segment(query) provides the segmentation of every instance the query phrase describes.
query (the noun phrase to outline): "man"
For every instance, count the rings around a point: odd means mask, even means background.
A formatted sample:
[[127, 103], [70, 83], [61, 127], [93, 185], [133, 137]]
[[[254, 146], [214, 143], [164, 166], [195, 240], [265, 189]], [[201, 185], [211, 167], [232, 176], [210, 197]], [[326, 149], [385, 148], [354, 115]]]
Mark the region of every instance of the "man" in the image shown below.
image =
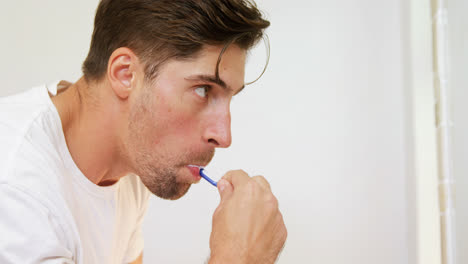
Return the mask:
[[[244, 88], [245, 53], [260, 39], [269, 22], [263, 19], [255, 4], [242, 0], [102, 0], [98, 6], [90, 51], [83, 65], [84, 76], [73, 84], [63, 82], [34, 88], [21, 94], [0, 99], [0, 235], [0, 263], [141, 263], [143, 246], [141, 227], [150, 192], [164, 199], [177, 199], [184, 195], [192, 184], [200, 180], [197, 169], [189, 165], [206, 166], [213, 157], [215, 148], [227, 148], [231, 143], [229, 104], [232, 98]], [[209, 263], [274, 263], [286, 239], [286, 228], [268, 182], [261, 176], [250, 177], [241, 170], [228, 172], [218, 183], [221, 201], [213, 216]]]

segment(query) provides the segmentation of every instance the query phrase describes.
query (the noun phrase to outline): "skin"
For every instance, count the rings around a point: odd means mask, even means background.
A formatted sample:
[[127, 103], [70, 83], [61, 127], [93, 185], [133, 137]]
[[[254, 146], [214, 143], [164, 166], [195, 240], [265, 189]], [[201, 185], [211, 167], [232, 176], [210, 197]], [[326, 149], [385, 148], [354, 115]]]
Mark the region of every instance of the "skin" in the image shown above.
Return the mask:
[[[192, 175], [187, 165], [207, 165], [213, 157], [216, 148], [225, 148], [231, 145], [230, 104], [232, 97], [243, 89], [246, 51], [232, 44], [223, 55], [219, 68], [220, 80], [215, 80], [215, 66], [222, 46], [206, 46], [193, 58], [186, 60], [169, 60], [159, 69], [157, 78], [152, 82], [145, 79], [144, 64], [129, 48], [118, 48], [109, 58], [107, 72], [101, 80], [89, 82], [82, 78], [51, 99], [59, 112], [68, 148], [76, 164], [87, 178], [95, 184], [103, 186], [111, 185], [131, 173], [138, 175], [147, 188], [157, 196], [167, 199], [178, 199], [186, 193], [192, 184], [200, 180]], [[227, 173], [219, 183], [219, 189], [222, 199], [213, 217], [213, 230], [210, 241], [212, 252], [211, 263], [220, 263], [232, 259], [227, 263], [249, 263], [254, 260], [258, 263], [273, 263], [286, 240], [286, 229], [276, 201], [266, 180], [262, 177], [250, 177], [241, 170]], [[230, 251], [230, 247], [238, 248], [235, 255]], [[142, 263], [140, 257], [133, 263]]]
[[255, 263], [275, 263], [276, 259], [283, 248], [287, 237], [287, 230], [281, 213], [278, 207], [278, 202], [276, 198], [272, 193], [270, 185], [266, 179], [262, 176], [249, 177], [247, 173], [241, 170], [229, 171], [218, 183], [218, 187], [221, 197], [220, 203], [213, 215], [212, 228], [210, 239], [211, 258], [209, 264], [228, 263], [238, 264]]

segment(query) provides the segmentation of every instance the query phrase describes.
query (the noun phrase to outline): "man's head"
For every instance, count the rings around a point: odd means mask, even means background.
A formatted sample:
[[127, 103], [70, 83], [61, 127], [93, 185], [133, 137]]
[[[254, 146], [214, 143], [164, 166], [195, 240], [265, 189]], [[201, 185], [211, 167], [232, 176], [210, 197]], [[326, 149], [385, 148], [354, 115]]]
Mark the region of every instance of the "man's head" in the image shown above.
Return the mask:
[[171, 58], [180, 59], [188, 59], [196, 55], [204, 45], [223, 46], [233, 43], [246, 50], [252, 47], [262, 36], [263, 30], [269, 26], [269, 22], [263, 19], [255, 4], [246, 0], [101, 0], [96, 13], [93, 36], [89, 53], [83, 65], [84, 76], [88, 81], [98, 80], [105, 75], [109, 58], [113, 51], [120, 47], [126, 47], [132, 50], [142, 61], [145, 65], [145, 72], [148, 79], [156, 77], [158, 67]]
[[212, 158], [216, 147], [228, 147], [231, 143], [230, 120], [230, 102], [233, 96], [243, 88], [246, 52], [262, 37], [263, 31], [269, 24], [252, 3], [241, 0], [103, 0], [98, 7], [90, 52], [83, 66], [85, 78], [88, 82], [104, 82], [116, 96], [111, 107], [117, 112], [121, 123], [117, 132], [119, 139], [118, 155], [124, 159], [131, 171], [139, 175], [143, 182], [154, 194], [167, 199], [177, 199], [186, 193], [192, 183], [197, 180], [187, 165], [206, 165]]

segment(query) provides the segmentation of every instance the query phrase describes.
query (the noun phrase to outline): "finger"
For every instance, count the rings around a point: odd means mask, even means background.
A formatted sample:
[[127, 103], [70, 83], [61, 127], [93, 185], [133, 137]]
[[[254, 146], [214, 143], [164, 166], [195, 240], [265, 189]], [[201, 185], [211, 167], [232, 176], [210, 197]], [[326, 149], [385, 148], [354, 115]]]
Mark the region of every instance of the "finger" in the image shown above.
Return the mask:
[[271, 187], [269, 183], [264, 177], [259, 175], [260, 176], [256, 176], [252, 177], [252, 180], [256, 181], [259, 184], [263, 187], [266, 188], [266, 189], [271, 191]]
[[235, 170], [231, 171], [228, 171], [222, 178], [230, 183], [235, 190], [236, 186], [240, 186], [245, 184], [251, 179], [245, 171], [241, 170]]
[[233, 188], [230, 182], [224, 179], [220, 179], [217, 184], [218, 190], [220, 194], [221, 198], [221, 202], [231, 196], [232, 192], [233, 192]]

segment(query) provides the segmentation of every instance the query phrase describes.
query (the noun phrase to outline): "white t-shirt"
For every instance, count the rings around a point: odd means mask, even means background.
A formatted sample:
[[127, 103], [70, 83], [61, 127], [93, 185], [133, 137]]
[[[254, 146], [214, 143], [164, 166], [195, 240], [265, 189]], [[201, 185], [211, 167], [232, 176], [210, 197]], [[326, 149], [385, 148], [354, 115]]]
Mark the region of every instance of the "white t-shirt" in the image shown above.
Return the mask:
[[148, 204], [150, 193], [136, 175], [125, 176], [112, 186], [102, 187], [94, 184], [85, 177], [73, 161], [66, 144], [59, 115], [47, 92], [55, 95], [57, 91], [57, 84], [37, 87], [17, 95], [0, 98], [0, 263], [61, 263], [91, 264], [98, 263], [127, 263], [136, 259], [143, 250], [142, 223]]

